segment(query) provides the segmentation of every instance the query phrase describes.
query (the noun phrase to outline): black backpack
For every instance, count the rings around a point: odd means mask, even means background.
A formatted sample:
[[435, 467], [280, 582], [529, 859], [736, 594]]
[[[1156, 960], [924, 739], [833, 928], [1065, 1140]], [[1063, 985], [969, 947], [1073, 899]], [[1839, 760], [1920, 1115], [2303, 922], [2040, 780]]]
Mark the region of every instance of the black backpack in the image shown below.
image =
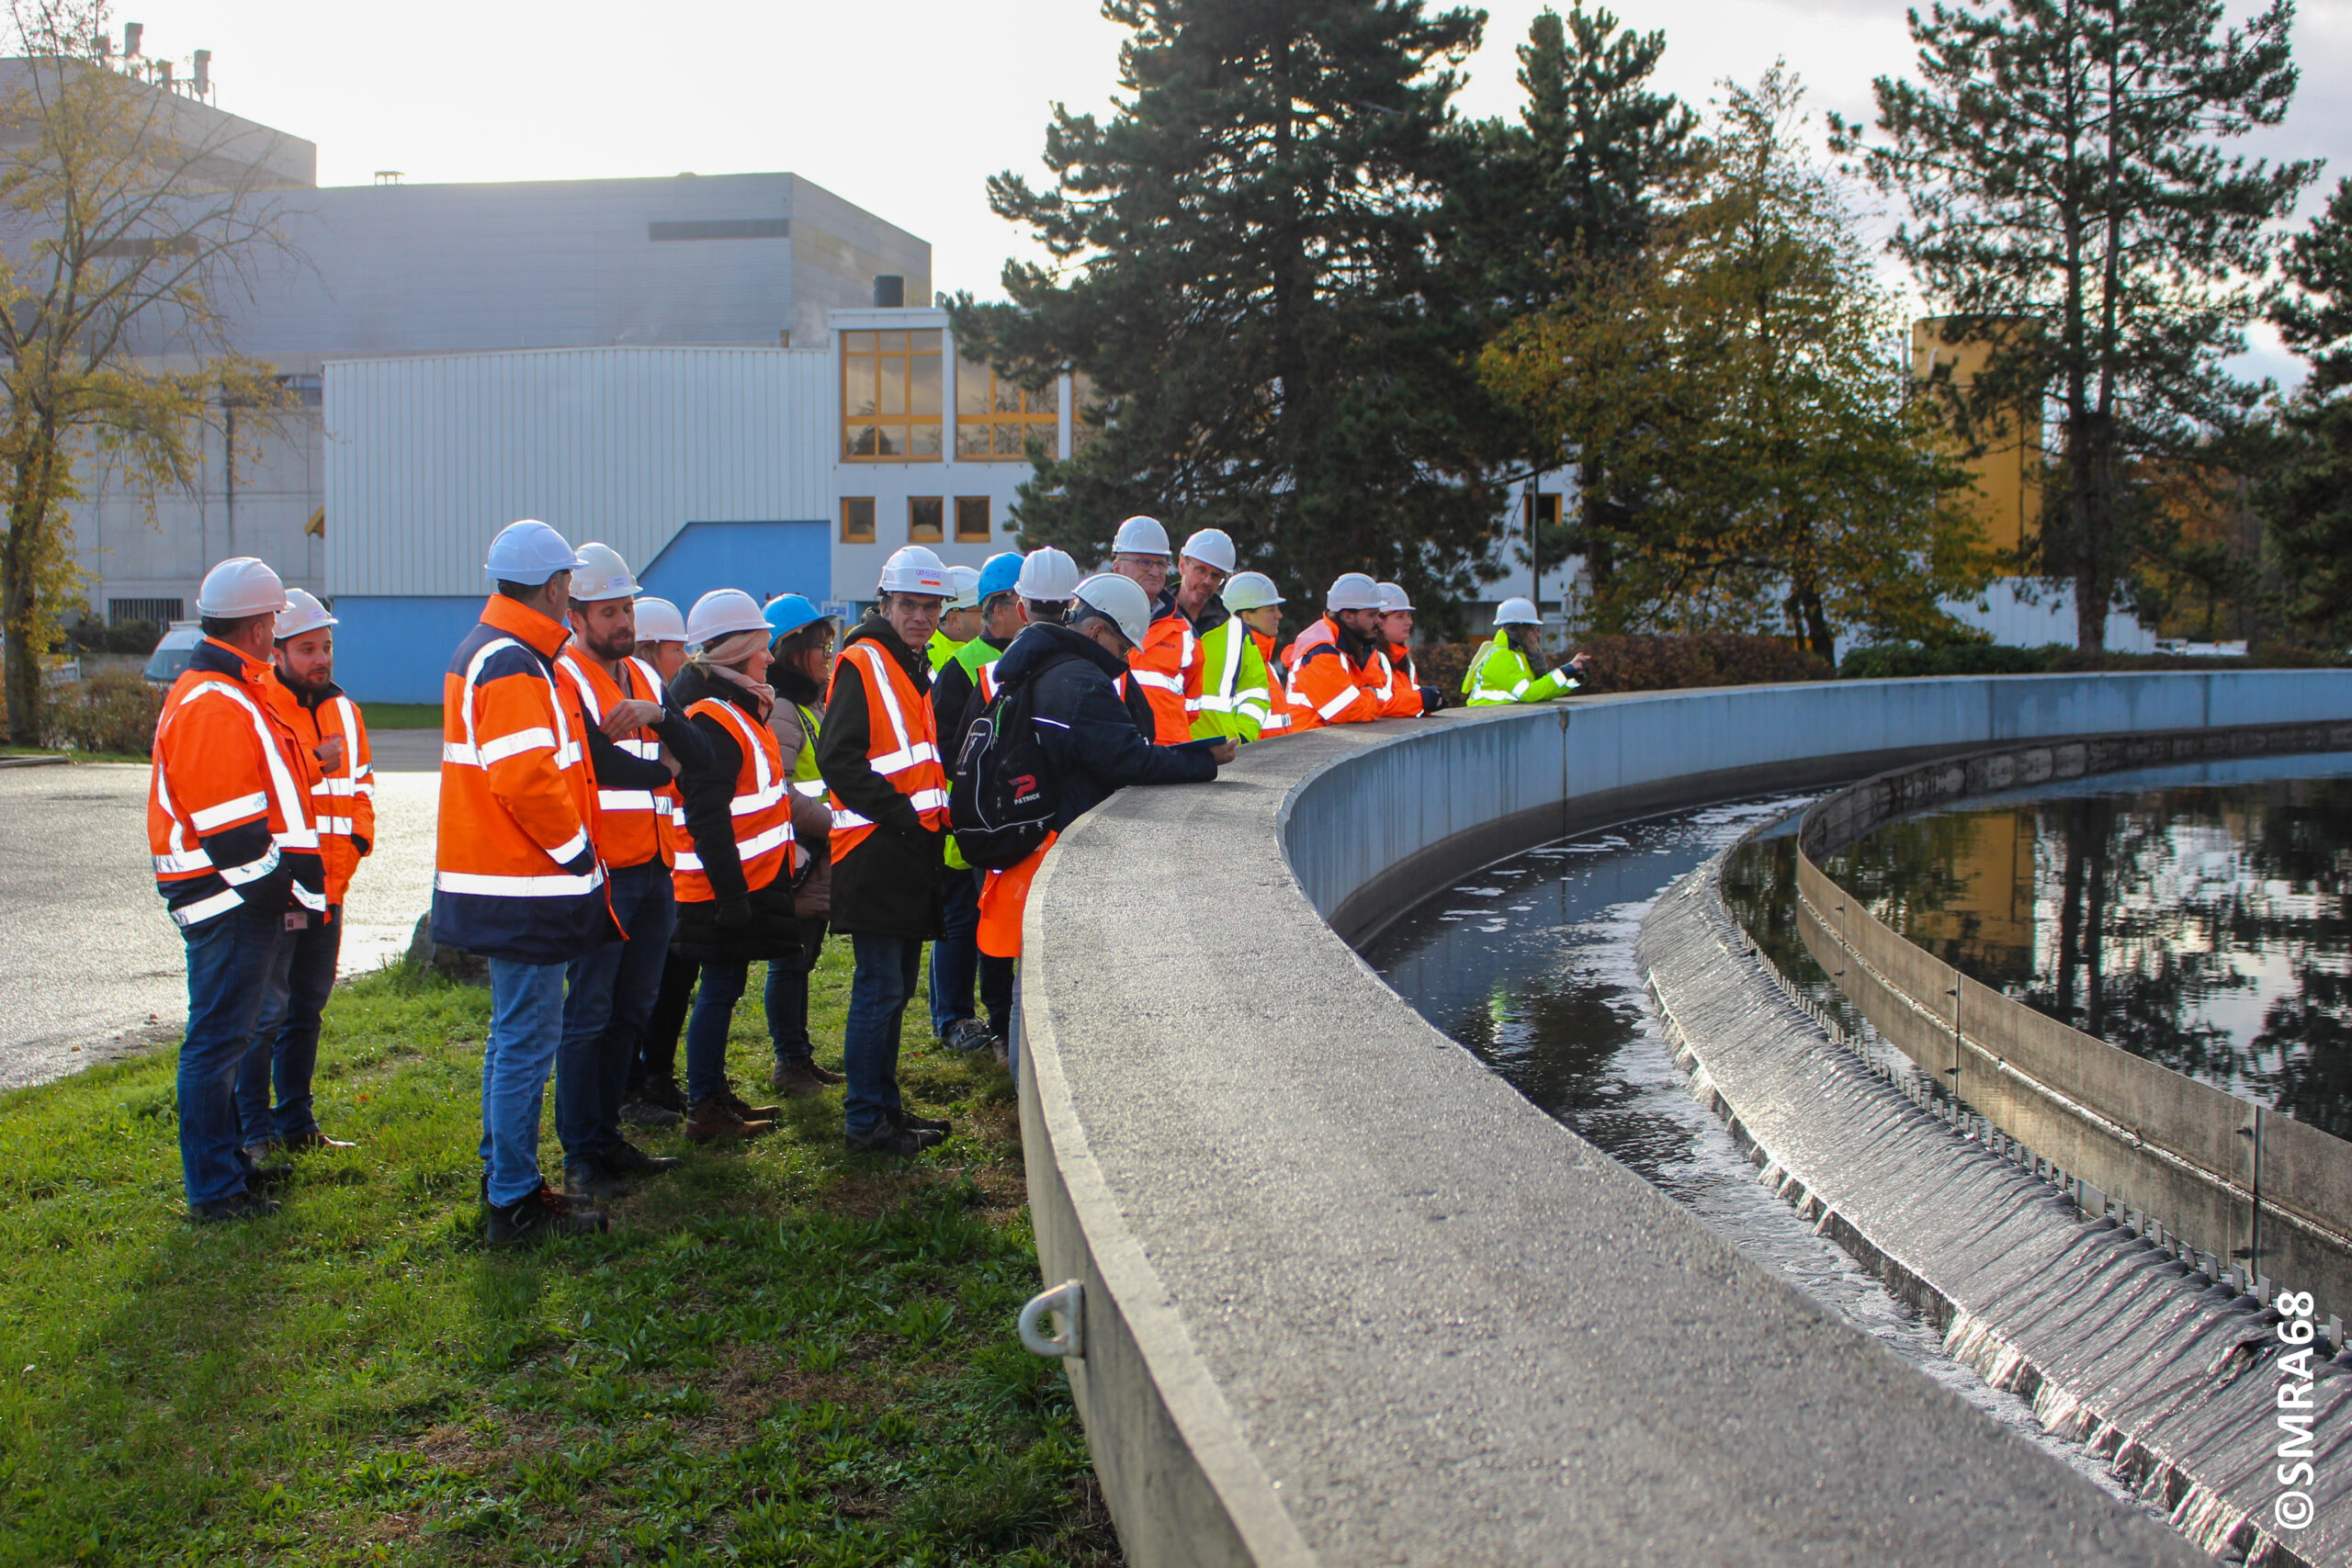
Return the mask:
[[1058, 788], [1034, 730], [1034, 676], [999, 690], [969, 727], [950, 774], [949, 824], [963, 859], [975, 868], [1001, 870], [1014, 866], [1036, 851], [1048, 836], [1058, 804]]

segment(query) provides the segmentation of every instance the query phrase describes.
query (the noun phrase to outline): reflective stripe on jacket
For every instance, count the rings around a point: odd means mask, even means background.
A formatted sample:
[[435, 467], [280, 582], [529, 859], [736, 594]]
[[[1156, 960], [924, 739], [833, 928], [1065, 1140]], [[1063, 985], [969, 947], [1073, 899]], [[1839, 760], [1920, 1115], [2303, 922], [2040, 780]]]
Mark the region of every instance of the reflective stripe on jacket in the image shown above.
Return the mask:
[[318, 769], [268, 695], [272, 668], [208, 637], [165, 697], [155, 728], [148, 818], [151, 853], [158, 888], [176, 923], [186, 929], [249, 904], [272, 913], [295, 906], [322, 914], [328, 907], [320, 842], [308, 806]]
[[1261, 739], [1291, 733], [1293, 717], [1288, 690], [1288, 671], [1277, 661], [1273, 636], [1253, 632], [1248, 633], [1266, 670], [1269, 686], [1268, 713], [1261, 727]]
[[1393, 676], [1383, 707], [1383, 717], [1419, 716], [1423, 711], [1422, 699], [1410, 651], [1404, 644], [1385, 643], [1383, 657]]
[[1233, 736], [1250, 740], [1259, 739], [1272, 708], [1272, 693], [1265, 659], [1255, 637], [1237, 615], [1227, 617], [1200, 638], [1201, 689], [1190, 731], [1193, 738]]
[[1492, 705], [1542, 702], [1564, 695], [1577, 688], [1577, 682], [1553, 671], [1538, 677], [1528, 660], [1508, 636], [1499, 634], [1475, 652], [1462, 685], [1469, 705]]
[[[339, 688], [331, 684], [316, 704], [275, 675], [266, 683], [271, 705], [294, 738], [298, 748], [312, 760], [311, 810], [323, 864], [325, 898], [329, 906], [341, 906], [357, 864], [375, 841], [374, 778], [367, 730], [356, 707]], [[344, 741], [343, 761], [333, 771], [316, 761], [318, 749], [334, 738]]]
[[1396, 679], [1385, 656], [1374, 649], [1362, 664], [1347, 653], [1347, 642], [1334, 624], [1329, 637], [1304, 636], [1292, 647], [1295, 661], [1290, 682], [1293, 729], [1306, 729], [1330, 724], [1373, 721], [1380, 718], [1392, 697]]
[[[748, 892], [765, 887], [794, 865], [795, 846], [789, 779], [776, 738], [765, 726], [752, 722], [736, 705], [707, 697], [685, 709], [688, 716], [707, 716], [723, 725], [741, 752], [730, 810], [735, 851]], [[689, 841], [675, 851], [673, 878], [676, 897], [680, 902], [708, 902], [716, 897], [700, 852]]]
[[1173, 607], [1172, 600], [1164, 597], [1143, 641], [1130, 655], [1129, 665], [1135, 681], [1140, 684], [1149, 701], [1155, 723], [1155, 742], [1164, 745], [1178, 745], [1193, 739], [1192, 716], [1203, 691], [1203, 672], [1200, 644], [1190, 621]]
[[[672, 831], [681, 807], [675, 785], [654, 790], [605, 787], [597, 785], [599, 817], [594, 829], [599, 854], [609, 869], [645, 864], [659, 856], [669, 861], [679, 839]], [[584, 656], [576, 644], [567, 645], [557, 660], [557, 668], [577, 697], [586, 724], [600, 727], [608, 709], [621, 700], [662, 701], [659, 675], [646, 661], [632, 657], [622, 660], [623, 683], [614, 680], [601, 661]], [[661, 742], [651, 728], [641, 727], [615, 741], [623, 752], [648, 761], [660, 761]]]
[[[946, 821], [946, 782], [938, 753], [935, 728], [928, 702], [894, 660], [868, 642], [853, 642], [839, 655], [832, 678], [837, 685], [842, 667], [856, 668], [866, 701], [868, 724], [867, 765], [906, 799], [927, 829], [943, 831]], [[833, 815], [832, 854], [837, 866], [874, 832], [874, 821], [848, 808], [836, 792], [830, 795]]]
[[597, 790], [583, 739], [587, 722], [574, 686], [557, 678], [554, 660], [570, 636], [565, 626], [503, 595], [492, 594], [476, 628], [460, 642], [446, 677], [433, 927], [435, 942], [489, 957], [530, 964], [563, 963], [618, 936], [605, 889], [605, 868], [596, 851]]

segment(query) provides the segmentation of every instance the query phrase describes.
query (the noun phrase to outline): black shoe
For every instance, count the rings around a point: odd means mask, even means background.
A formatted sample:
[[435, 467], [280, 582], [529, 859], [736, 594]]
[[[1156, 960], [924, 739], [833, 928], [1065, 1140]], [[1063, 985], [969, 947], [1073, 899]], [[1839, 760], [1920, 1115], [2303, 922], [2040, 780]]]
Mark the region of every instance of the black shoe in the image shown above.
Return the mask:
[[898, 1127], [887, 1122], [867, 1134], [852, 1132], [845, 1134], [846, 1147], [853, 1153], [876, 1153], [900, 1157], [912, 1156], [935, 1145], [939, 1140], [935, 1134], [916, 1132]]
[[576, 1205], [582, 1201], [616, 1199], [628, 1196], [628, 1190], [616, 1175], [596, 1161], [566, 1162], [564, 1168], [563, 1196]]
[[940, 1142], [954, 1134], [952, 1125], [948, 1121], [917, 1116], [901, 1107], [891, 1111], [888, 1114], [892, 1124], [905, 1131], [936, 1134]]
[[991, 1037], [988, 1025], [978, 1019], [963, 1019], [950, 1024], [944, 1037], [944, 1043], [948, 1050], [961, 1054], [983, 1051], [989, 1047]]
[[662, 1130], [675, 1126], [684, 1119], [680, 1113], [639, 1098], [633, 1098], [621, 1106], [618, 1114], [620, 1120], [643, 1130]]
[[638, 1092], [630, 1097], [634, 1101], [671, 1112], [682, 1119], [692, 1110], [683, 1089], [675, 1078], [666, 1077], [648, 1080]]
[[286, 1184], [293, 1174], [293, 1167], [288, 1164], [275, 1164], [248, 1168], [244, 1174], [247, 1191], [261, 1191], [274, 1190]]
[[491, 1206], [488, 1213], [488, 1240], [494, 1246], [531, 1245], [551, 1238], [602, 1233], [608, 1228], [604, 1214], [594, 1210], [576, 1210], [560, 1192], [544, 1184], [540, 1189], [511, 1205]]
[[248, 1190], [217, 1201], [190, 1205], [190, 1218], [198, 1224], [210, 1224], [250, 1219], [265, 1218], [280, 1211], [282, 1203]]
[[683, 1161], [675, 1157], [651, 1156], [624, 1141], [617, 1148], [600, 1156], [598, 1163], [606, 1172], [620, 1176], [647, 1176], [662, 1174], [677, 1168]]

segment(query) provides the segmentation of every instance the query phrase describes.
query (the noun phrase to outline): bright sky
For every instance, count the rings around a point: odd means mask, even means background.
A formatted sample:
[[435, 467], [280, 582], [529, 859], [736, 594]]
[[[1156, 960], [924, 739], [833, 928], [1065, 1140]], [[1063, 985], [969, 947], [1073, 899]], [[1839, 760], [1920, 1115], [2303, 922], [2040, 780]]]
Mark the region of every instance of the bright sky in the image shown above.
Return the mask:
[[[377, 169], [401, 169], [413, 183], [790, 170], [933, 242], [936, 287], [992, 296], [1006, 255], [1029, 253], [1018, 233], [987, 210], [984, 180], [1007, 167], [1036, 178], [1051, 103], [1106, 112], [1124, 30], [1102, 19], [1091, 0], [861, 0], [861, 4], [716, 0], [670, 12], [614, 0], [415, 0], [369, 8], [281, 0], [136, 0], [116, 18], [145, 22], [147, 53], [184, 61], [197, 47], [213, 50], [218, 106], [317, 142], [322, 183], [367, 183]], [[1902, 5], [1892, 0], [1657, 0], [1623, 9], [1630, 24], [1668, 33], [1662, 85], [1702, 104], [1724, 75], [1751, 81], [1780, 55], [1806, 81], [1816, 107], [1867, 116], [1871, 77], [1911, 65]], [[2266, 155], [2329, 157], [2322, 191], [2352, 168], [2352, 106], [2334, 88], [2352, 73], [2352, 0], [2304, 0], [2296, 29], [2303, 87], [2289, 124], [2247, 144]], [[1461, 106], [1475, 115], [1515, 112], [1514, 53], [1542, 0], [1497, 0]], [[2292, 367], [2273, 351], [2253, 356], [2267, 374]]]

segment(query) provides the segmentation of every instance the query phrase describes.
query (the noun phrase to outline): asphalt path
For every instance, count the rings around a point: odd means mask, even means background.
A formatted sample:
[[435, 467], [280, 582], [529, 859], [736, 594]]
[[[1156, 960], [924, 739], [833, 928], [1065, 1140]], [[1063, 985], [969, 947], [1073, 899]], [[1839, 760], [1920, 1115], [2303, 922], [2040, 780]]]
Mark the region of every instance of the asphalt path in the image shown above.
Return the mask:
[[[178, 1037], [187, 1021], [183, 944], [154, 890], [144, 824], [150, 770], [140, 765], [85, 764], [0, 768], [0, 1089], [23, 1088]], [[376, 852], [361, 864], [346, 900], [340, 969], [346, 976], [373, 969], [405, 952], [418, 918], [429, 908], [437, 795], [438, 736], [431, 731], [390, 731], [371, 738], [379, 778]]]

